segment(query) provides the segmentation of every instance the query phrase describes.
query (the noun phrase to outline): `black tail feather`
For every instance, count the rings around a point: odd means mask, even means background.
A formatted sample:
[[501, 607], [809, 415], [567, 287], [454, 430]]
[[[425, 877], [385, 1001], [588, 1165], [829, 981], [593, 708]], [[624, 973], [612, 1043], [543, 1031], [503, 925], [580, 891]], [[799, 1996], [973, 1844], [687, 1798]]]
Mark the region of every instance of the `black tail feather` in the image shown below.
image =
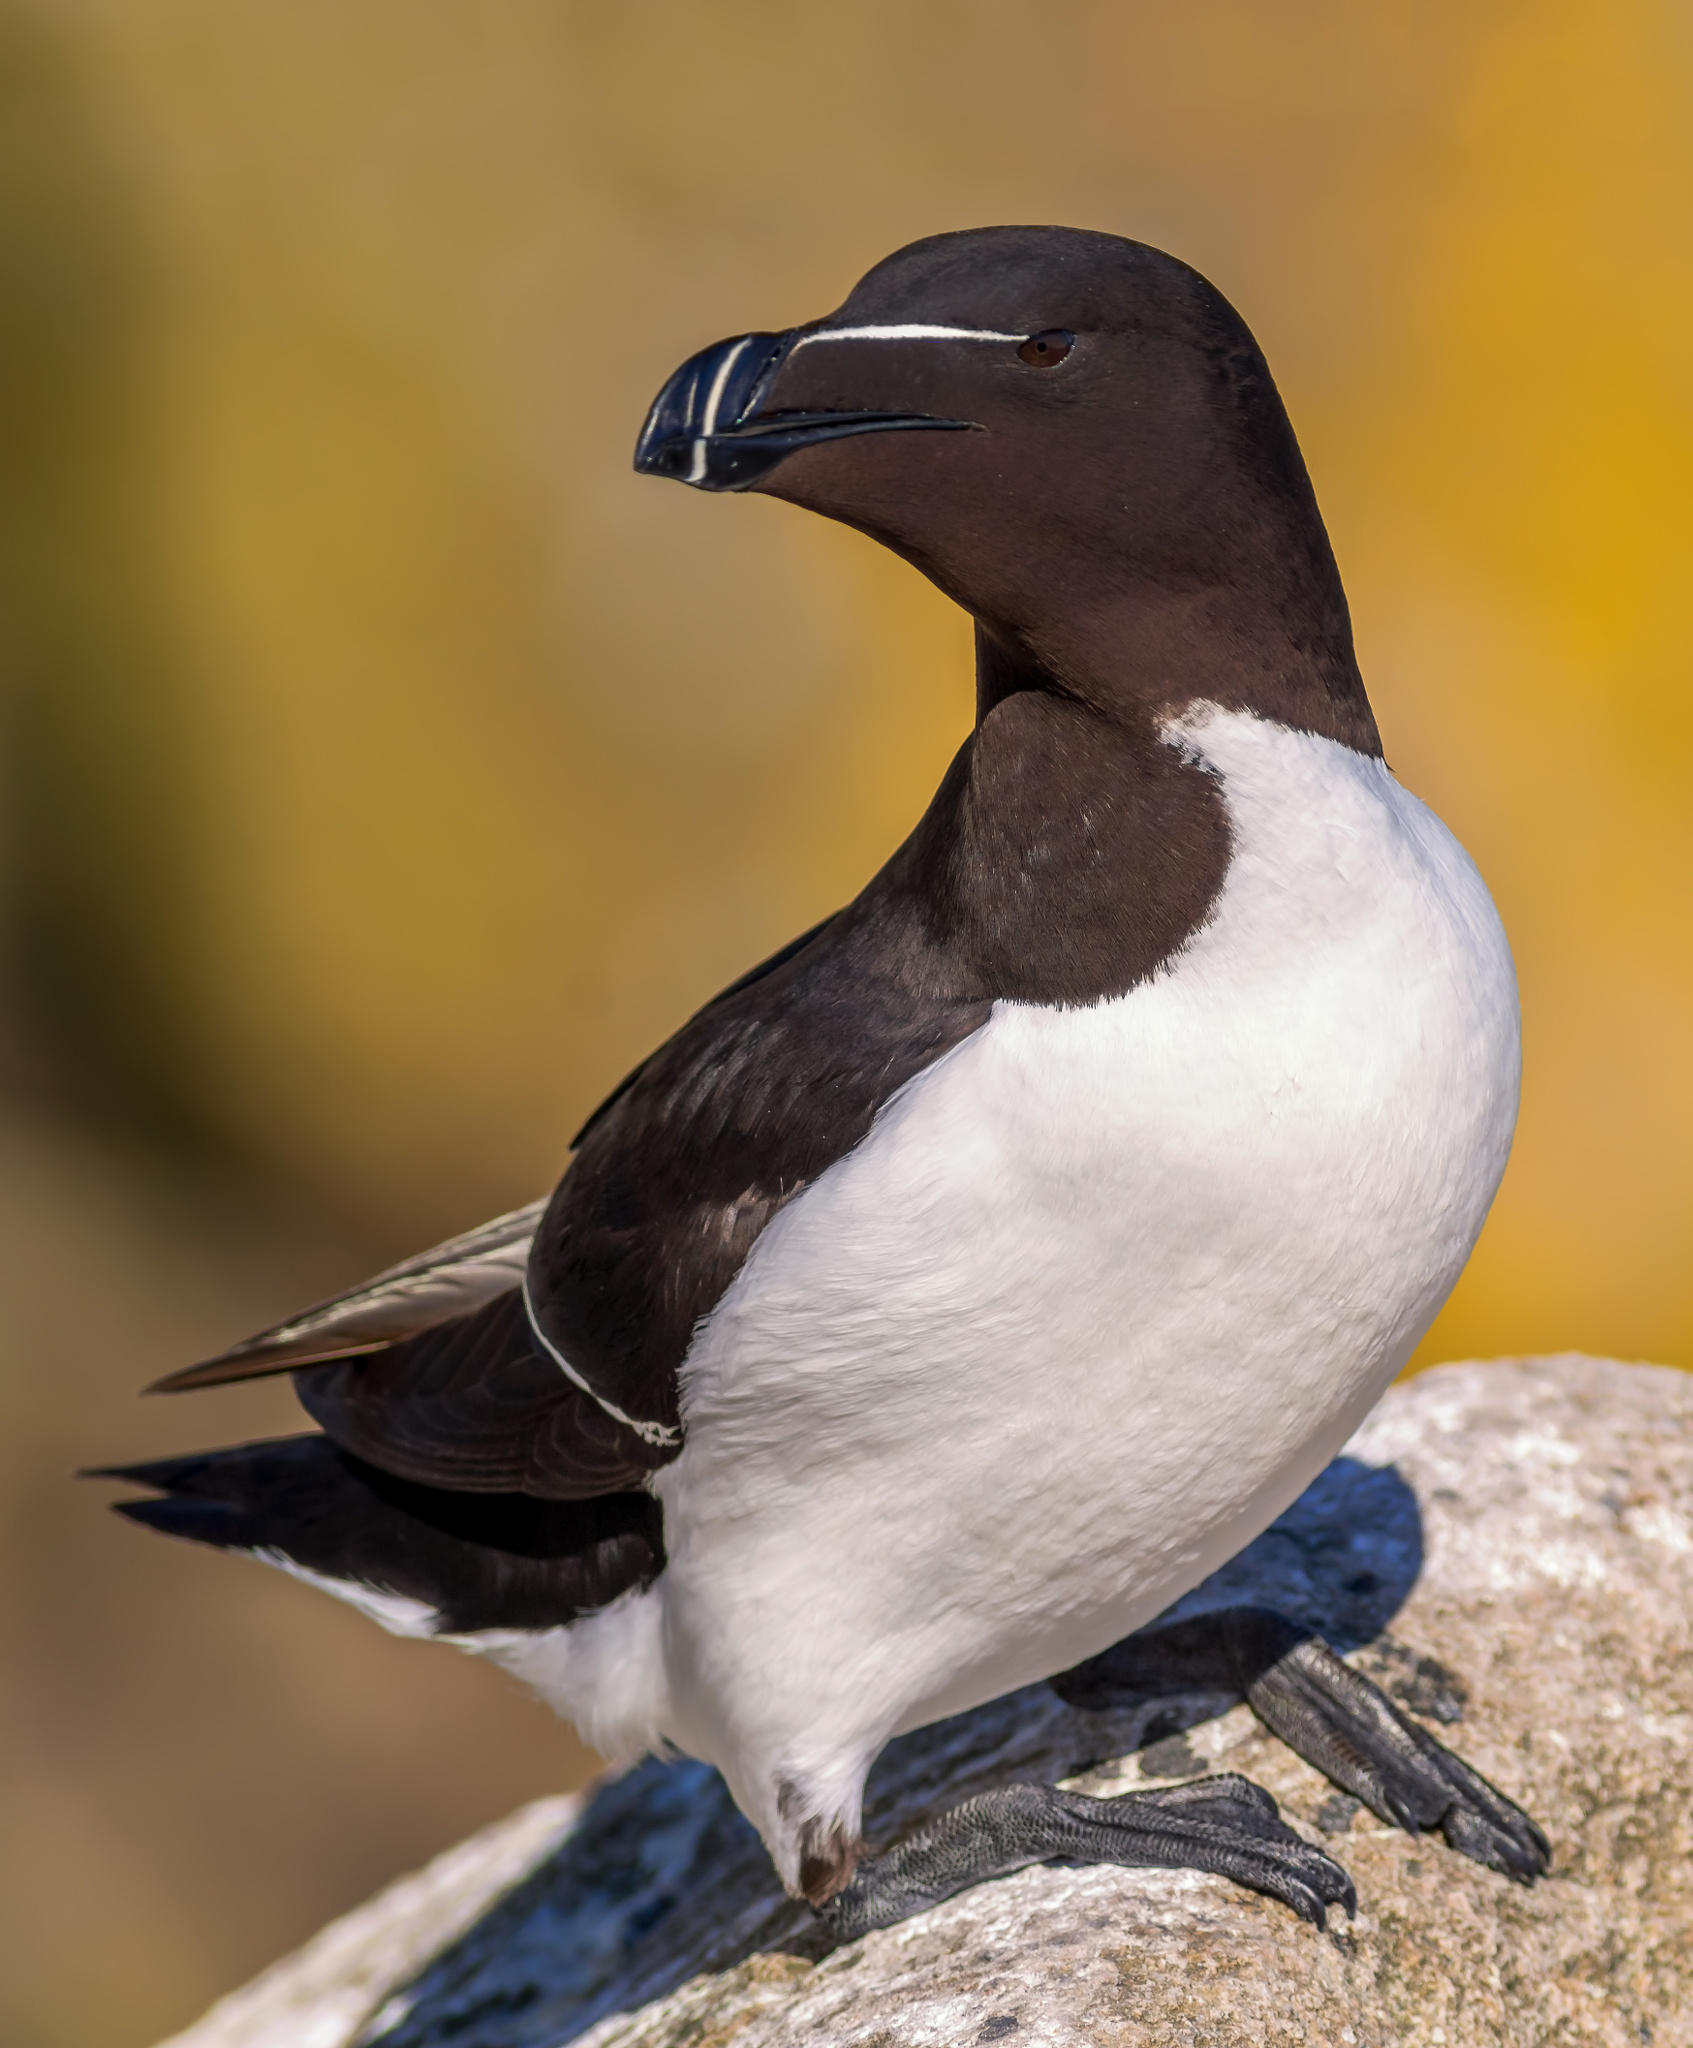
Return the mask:
[[441, 1632], [558, 1626], [654, 1579], [663, 1565], [662, 1510], [649, 1493], [623, 1492], [577, 1501], [542, 1500], [523, 1494], [457, 1493], [397, 1478], [340, 1449], [326, 1436], [309, 1434], [85, 1473], [150, 1487], [158, 1497], [114, 1503], [117, 1512], [144, 1526], [222, 1548], [277, 1553], [322, 1576], [424, 1602]]
[[195, 1453], [124, 1466], [115, 1465], [82, 1469], [76, 1477], [111, 1479], [149, 1488], [158, 1493], [236, 1503], [241, 1498], [243, 1479], [259, 1461], [254, 1454], [288, 1445], [317, 1441], [313, 1436], [303, 1436], [241, 1446], [236, 1449]]
[[114, 1512], [138, 1524], [165, 1534], [175, 1535], [223, 1548], [254, 1549], [262, 1546], [247, 1527], [242, 1517], [225, 1503], [211, 1500], [166, 1497], [113, 1503]]

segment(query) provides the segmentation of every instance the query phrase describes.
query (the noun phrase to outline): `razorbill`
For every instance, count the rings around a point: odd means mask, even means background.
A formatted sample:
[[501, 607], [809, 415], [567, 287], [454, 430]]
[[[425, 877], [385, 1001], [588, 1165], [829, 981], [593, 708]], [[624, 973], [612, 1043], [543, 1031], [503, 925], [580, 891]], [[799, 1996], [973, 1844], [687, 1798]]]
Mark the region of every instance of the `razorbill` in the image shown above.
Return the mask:
[[554, 1193], [162, 1383], [177, 1389], [288, 1369], [319, 1432], [127, 1469], [158, 1496], [120, 1505], [140, 1523], [265, 1558], [406, 1634], [443, 1636], [518, 1673], [611, 1758], [671, 1747], [717, 1765], [790, 1888], [850, 1935], [993, 1873], [1054, 1856], [1219, 1870], [1320, 1920], [1351, 1883], [1238, 1777], [1097, 1801], [1030, 1784], [971, 1801], [876, 1857], [860, 1839], [865, 1775], [889, 1737], [1027, 1684], [1228, 1684], [1304, 1756], [1375, 1811], [1527, 1882], [1548, 1853], [1535, 1825], [1318, 1641], [1275, 1615], [1245, 1609], [1136, 1635], [1295, 1500], [1401, 1368], [1469, 1256], [1506, 1161], [1518, 1101], [1519, 1031], [1512, 961], [1488, 892], [1452, 835], [1390, 775], [1356, 663], [1342, 585], [1291, 426], [1249, 329], [1209, 282], [1153, 248], [1097, 232], [1008, 227], [930, 237], [889, 256], [825, 319], [710, 346], [664, 384], [637, 442], [636, 469], [714, 491], [758, 490], [858, 527], [915, 564], [975, 620], [978, 715], [923, 818], [857, 898], [710, 1001], [594, 1112]]

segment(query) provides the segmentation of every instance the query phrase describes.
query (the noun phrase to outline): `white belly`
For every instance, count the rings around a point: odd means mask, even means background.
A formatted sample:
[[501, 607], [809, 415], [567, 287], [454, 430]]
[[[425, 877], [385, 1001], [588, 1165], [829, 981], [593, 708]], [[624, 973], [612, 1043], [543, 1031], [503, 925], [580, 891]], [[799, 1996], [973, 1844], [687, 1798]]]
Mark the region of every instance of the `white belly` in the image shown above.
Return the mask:
[[670, 1562], [661, 1584], [672, 1737], [721, 1764], [743, 1797], [770, 1773], [829, 1778], [858, 1767], [890, 1734], [1063, 1668], [1150, 1618], [1273, 1519], [1329, 1459], [1404, 1362], [1465, 1263], [1506, 1161], [1518, 1094], [1518, 1026], [1510, 954], [1484, 886], [1454, 839], [1379, 763], [1240, 714], [1203, 710], [1172, 734], [1222, 777], [1234, 854], [1214, 918], [1164, 974], [1122, 998], [1071, 1011], [1000, 1003], [982, 1030], [889, 1102], [866, 1140], [775, 1220], [693, 1346], [684, 1377], [685, 1452], [660, 1478]]

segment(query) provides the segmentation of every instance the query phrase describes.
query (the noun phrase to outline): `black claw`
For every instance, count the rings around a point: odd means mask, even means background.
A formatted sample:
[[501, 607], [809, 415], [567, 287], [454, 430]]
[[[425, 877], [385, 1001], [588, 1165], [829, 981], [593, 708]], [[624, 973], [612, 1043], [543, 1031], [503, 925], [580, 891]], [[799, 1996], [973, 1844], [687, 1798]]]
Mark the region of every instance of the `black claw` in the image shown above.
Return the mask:
[[1253, 1875], [1233, 1873], [1239, 1881], [1287, 1906], [1300, 1918], [1321, 1928], [1326, 1926], [1327, 1901], [1319, 1889], [1293, 1873], [1271, 1867]]
[[1322, 1929], [1326, 1927], [1329, 1907], [1339, 1905], [1351, 1919], [1356, 1913], [1356, 1889], [1345, 1869], [1288, 1831], [1283, 1844], [1284, 1856], [1263, 1855], [1220, 1866], [1220, 1873], [1283, 1903], [1301, 1918]]
[[1294, 1881], [1309, 1891], [1320, 1909], [1311, 1916], [1319, 1927], [1326, 1925], [1326, 1908], [1337, 1905], [1343, 1908], [1349, 1920], [1355, 1917], [1357, 1904], [1356, 1888], [1349, 1874], [1339, 1864], [1295, 1837], [1304, 1853], [1300, 1860], [1303, 1867], [1302, 1876]]
[[1302, 1886], [1291, 1884], [1283, 1895], [1285, 1901], [1298, 1916], [1322, 1931], [1327, 1928], [1327, 1912], [1325, 1904], [1319, 1895]]
[[1527, 1886], [1546, 1873], [1550, 1860], [1550, 1845], [1541, 1830], [1524, 1814], [1500, 1815], [1456, 1799], [1440, 1822], [1442, 1834], [1450, 1847], [1519, 1883]]

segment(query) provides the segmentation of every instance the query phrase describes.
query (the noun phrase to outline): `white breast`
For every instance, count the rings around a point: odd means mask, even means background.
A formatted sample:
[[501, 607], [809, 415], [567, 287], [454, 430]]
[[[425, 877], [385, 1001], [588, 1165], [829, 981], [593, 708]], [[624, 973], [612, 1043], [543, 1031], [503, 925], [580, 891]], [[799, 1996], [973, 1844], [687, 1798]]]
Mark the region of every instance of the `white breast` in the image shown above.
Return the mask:
[[660, 1478], [670, 1562], [661, 1585], [673, 1736], [723, 1765], [741, 1795], [775, 1770], [816, 1782], [853, 1770], [891, 1733], [1063, 1668], [1156, 1614], [1271, 1520], [1328, 1460], [1405, 1360], [1465, 1263], [1506, 1161], [1518, 1091], [1518, 1026], [1510, 955], [1485, 887], [1450, 834], [1374, 760], [1248, 716], [1206, 708], [1167, 734], [1221, 777], [1234, 853], [1214, 917], [1164, 973], [1123, 997], [1078, 1010], [999, 1003], [986, 1026], [887, 1104], [868, 1138], [774, 1221], [696, 1341], [684, 1375], [685, 1452]]

